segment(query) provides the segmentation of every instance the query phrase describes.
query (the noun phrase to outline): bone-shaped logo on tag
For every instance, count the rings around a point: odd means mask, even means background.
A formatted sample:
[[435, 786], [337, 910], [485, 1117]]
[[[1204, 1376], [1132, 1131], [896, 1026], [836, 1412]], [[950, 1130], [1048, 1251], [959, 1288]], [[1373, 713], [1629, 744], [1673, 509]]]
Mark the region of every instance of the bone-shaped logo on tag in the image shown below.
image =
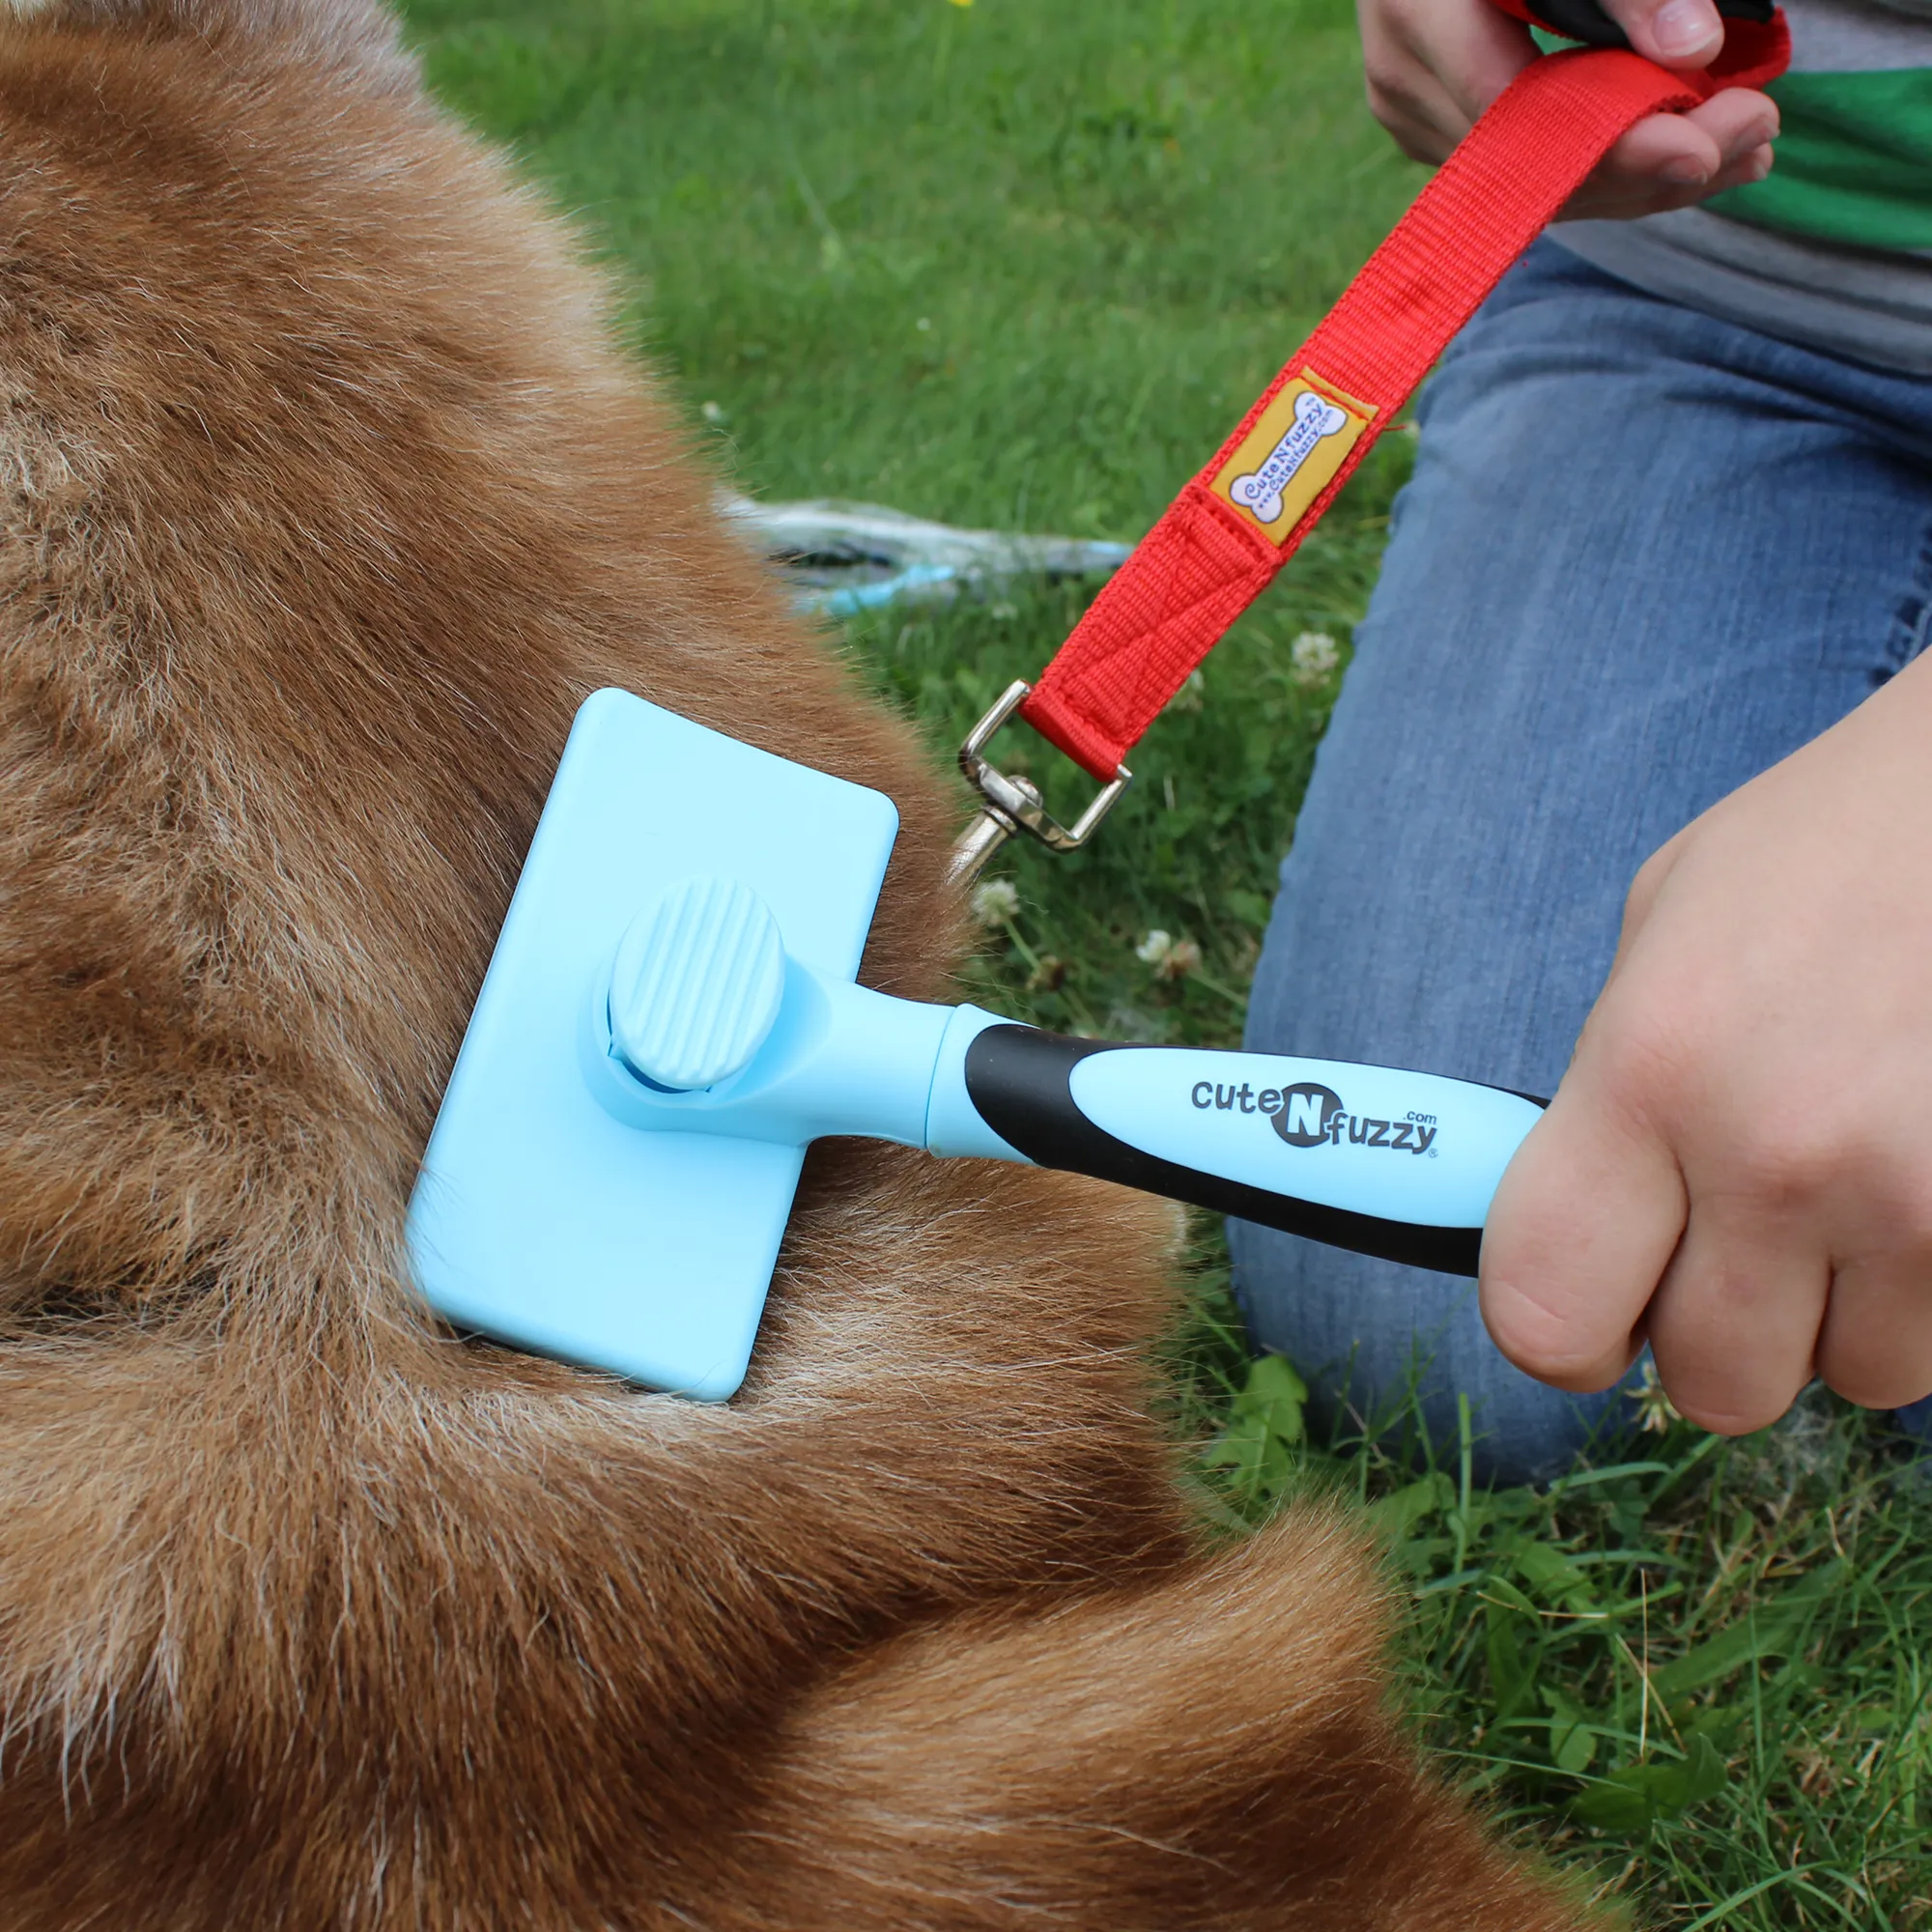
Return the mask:
[[1342, 431], [1350, 421], [1347, 412], [1310, 390], [1295, 397], [1293, 423], [1256, 470], [1234, 479], [1228, 490], [1231, 501], [1249, 510], [1263, 526], [1272, 524], [1282, 515], [1284, 492], [1321, 440]]

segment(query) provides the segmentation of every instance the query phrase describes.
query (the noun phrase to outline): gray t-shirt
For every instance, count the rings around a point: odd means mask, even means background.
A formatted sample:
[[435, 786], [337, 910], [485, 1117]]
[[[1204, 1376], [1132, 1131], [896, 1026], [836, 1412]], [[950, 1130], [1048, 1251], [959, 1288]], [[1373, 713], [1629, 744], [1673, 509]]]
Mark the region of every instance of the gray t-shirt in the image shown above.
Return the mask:
[[1694, 208], [1629, 222], [1594, 220], [1558, 224], [1551, 238], [1601, 270], [1646, 291], [1790, 340], [1886, 368], [1932, 377], [1932, 0], [1783, 0], [1793, 38], [1792, 84], [1778, 91], [1789, 143], [1765, 188], [1723, 198], [1723, 209]]

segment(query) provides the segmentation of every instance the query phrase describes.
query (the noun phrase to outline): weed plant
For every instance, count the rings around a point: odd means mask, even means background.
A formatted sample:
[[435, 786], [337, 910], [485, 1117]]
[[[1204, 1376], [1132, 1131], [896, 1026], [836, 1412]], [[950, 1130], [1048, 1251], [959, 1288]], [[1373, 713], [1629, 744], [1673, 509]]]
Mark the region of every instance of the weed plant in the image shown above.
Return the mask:
[[[520, 152], [619, 268], [631, 335], [666, 368], [725, 475], [765, 497], [844, 495], [969, 524], [1131, 538], [1147, 526], [1335, 295], [1417, 185], [1363, 113], [1348, 0], [411, 0], [412, 27], [444, 98]], [[1233, 1536], [1308, 1488], [1341, 1491], [1367, 1506], [1407, 1614], [1401, 1654], [1409, 1709], [1441, 1758], [1629, 1922], [1674, 1928], [1932, 1927], [1932, 1491], [1881, 1423], [1816, 1397], [1765, 1436], [1721, 1444], [1646, 1405], [1655, 1429], [1602, 1453], [1551, 1489], [1484, 1492], [1470, 1481], [1471, 1438], [1431, 1444], [1403, 1411], [1315, 1426], [1294, 1366], [1249, 1355], [1217, 1231], [1199, 1228], [1186, 1314], [1163, 1351], [1178, 1443], [1208, 1518]], [[1233, 634], [1135, 754], [1136, 784], [1093, 851], [1064, 862], [1010, 848], [992, 868], [967, 996], [1048, 1025], [1147, 1039], [1232, 1044], [1293, 817], [1362, 613], [1408, 444], [1386, 440], [1286, 578]], [[946, 752], [1009, 680], [1040, 668], [1090, 589], [1037, 582], [857, 620], [844, 640], [860, 672]], [[1070, 805], [1084, 783], [1016, 728], [998, 751]]]

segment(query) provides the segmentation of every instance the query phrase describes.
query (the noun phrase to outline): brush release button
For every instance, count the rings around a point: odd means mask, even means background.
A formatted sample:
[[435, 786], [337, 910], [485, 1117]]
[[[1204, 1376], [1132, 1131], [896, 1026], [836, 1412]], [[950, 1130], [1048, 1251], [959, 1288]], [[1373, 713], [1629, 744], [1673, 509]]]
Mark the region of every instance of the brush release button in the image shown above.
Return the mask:
[[613, 1053], [645, 1082], [665, 1092], [691, 1092], [715, 1086], [749, 1065], [777, 1020], [783, 990], [784, 950], [777, 920], [761, 897], [734, 878], [697, 878], [671, 889], [635, 919], [621, 939], [611, 970], [610, 1023]]

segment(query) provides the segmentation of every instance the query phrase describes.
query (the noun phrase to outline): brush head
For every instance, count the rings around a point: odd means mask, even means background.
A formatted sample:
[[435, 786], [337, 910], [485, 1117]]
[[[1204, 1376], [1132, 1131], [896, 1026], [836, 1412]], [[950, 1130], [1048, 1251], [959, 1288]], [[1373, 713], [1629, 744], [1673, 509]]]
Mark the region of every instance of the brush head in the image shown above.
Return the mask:
[[802, 1164], [803, 1147], [633, 1125], [597, 1097], [611, 1086], [605, 1055], [663, 1092], [720, 1083], [749, 1062], [777, 1016], [785, 953], [828, 979], [854, 979], [896, 829], [896, 810], [884, 796], [726, 738], [619, 691], [603, 691], [580, 710], [452, 1073], [411, 1204], [410, 1247], [415, 1280], [431, 1305], [457, 1326], [676, 1393], [723, 1400], [742, 1382]]

